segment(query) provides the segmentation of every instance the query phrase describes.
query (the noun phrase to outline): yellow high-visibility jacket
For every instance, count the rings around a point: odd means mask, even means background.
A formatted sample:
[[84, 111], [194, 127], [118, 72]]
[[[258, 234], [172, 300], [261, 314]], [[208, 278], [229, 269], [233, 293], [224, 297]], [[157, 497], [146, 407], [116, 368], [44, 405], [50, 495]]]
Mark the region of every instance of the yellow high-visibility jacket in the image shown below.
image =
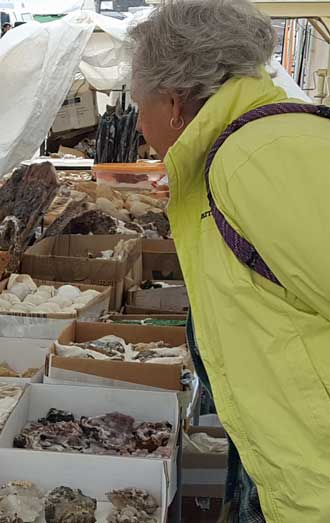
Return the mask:
[[222, 238], [209, 211], [204, 175], [205, 165], [209, 150], [223, 130], [234, 120], [247, 111], [269, 103], [288, 101], [283, 90], [275, 86], [267, 73], [263, 72], [261, 78], [234, 78], [229, 81], [208, 101], [167, 154], [165, 161], [169, 177], [171, 197], [169, 207], [170, 223], [191, 302], [198, 345], [210, 379], [217, 408], [226, 429], [237, 447], [245, 468], [257, 485], [263, 512], [268, 523], [330, 523], [330, 121], [316, 116], [299, 114], [272, 116], [249, 124], [230, 137], [215, 157], [210, 174], [211, 190], [218, 207], [232, 226], [255, 247], [283, 285], [285, 290], [258, 275], [239, 262]]

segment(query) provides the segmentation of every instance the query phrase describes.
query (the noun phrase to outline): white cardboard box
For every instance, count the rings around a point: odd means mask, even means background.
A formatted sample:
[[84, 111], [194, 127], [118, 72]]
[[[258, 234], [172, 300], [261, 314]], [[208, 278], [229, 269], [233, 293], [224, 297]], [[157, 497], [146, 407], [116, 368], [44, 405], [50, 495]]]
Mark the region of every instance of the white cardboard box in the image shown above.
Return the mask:
[[[177, 445], [179, 426], [179, 408], [176, 393], [156, 392], [152, 393], [143, 391], [90, 387], [32, 384], [27, 387], [22, 396], [6, 423], [0, 436], [0, 448], [6, 448], [9, 452], [31, 453], [36, 456], [47, 453], [45, 451], [23, 450], [13, 449], [13, 439], [21, 432], [28, 422], [37, 420], [46, 416], [50, 408], [55, 408], [70, 411], [77, 418], [84, 416], [97, 416], [116, 411], [132, 416], [138, 421], [169, 421], [173, 427], [173, 433], [168, 444], [172, 449], [172, 455], [168, 460], [154, 457], [146, 457], [134, 458], [139, 466], [140, 474], [144, 475], [144, 466], [146, 462], [157, 461], [166, 464], [169, 473], [170, 483], [169, 502], [173, 500], [176, 490], [176, 467]], [[56, 451], [51, 453], [55, 460], [61, 454]], [[103, 454], [102, 459], [108, 461], [109, 456]], [[87, 455], [78, 454], [83, 461]], [[65, 453], [66, 456], [71, 456], [76, 454]]]
[[[154, 496], [160, 507], [158, 517], [159, 523], [166, 523], [168, 502], [167, 495], [168, 491], [167, 466], [158, 460], [145, 460], [143, 464], [143, 473], [141, 473], [141, 463], [139, 458], [130, 458], [109, 456], [106, 460], [103, 456], [83, 456], [83, 460], [80, 455], [43, 452], [24, 452], [17, 450], [0, 449], [0, 486], [9, 481], [19, 480], [32, 481], [41, 491], [46, 493], [58, 486], [64, 486], [81, 489], [83, 493], [97, 499], [98, 505], [96, 515], [97, 523], [106, 523], [107, 517], [111, 511], [111, 505], [108, 501], [105, 494], [113, 489], [130, 488], [134, 487], [144, 489]], [[44, 523], [45, 519], [41, 516], [37, 523]]]
[[0, 338], [0, 363], [3, 362], [7, 363], [11, 368], [19, 373], [32, 368], [40, 369], [30, 378], [22, 378], [0, 377], [0, 382], [11, 383], [26, 383], [37, 382], [41, 383], [43, 380], [44, 369], [46, 356], [50, 351], [52, 344], [52, 340], [36, 339], [12, 338]]
[[[55, 340], [63, 330], [67, 326], [74, 320], [87, 321], [97, 321], [101, 315], [108, 310], [112, 289], [108, 286], [103, 286], [88, 284], [72, 283], [82, 291], [92, 289], [101, 293], [88, 303], [84, 308], [79, 310], [74, 314], [51, 313], [45, 314], [21, 313], [14, 313], [6, 312], [0, 313], [0, 337], [32, 338], [39, 339]], [[39, 286], [43, 284], [54, 286], [57, 288], [68, 283], [34, 279], [34, 282]], [[0, 292], [6, 289], [8, 280], [3, 280], [0, 284]]]

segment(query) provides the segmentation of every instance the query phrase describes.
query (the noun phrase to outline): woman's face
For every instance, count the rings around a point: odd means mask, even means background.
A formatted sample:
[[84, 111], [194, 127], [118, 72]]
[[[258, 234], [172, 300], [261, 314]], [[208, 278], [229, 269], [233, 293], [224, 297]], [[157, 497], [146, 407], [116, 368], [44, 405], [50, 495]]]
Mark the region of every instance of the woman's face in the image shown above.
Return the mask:
[[133, 90], [132, 95], [134, 102], [138, 105], [139, 115], [137, 125], [138, 131], [142, 133], [147, 143], [154, 148], [161, 158], [164, 158], [168, 150], [176, 141], [185, 127], [182, 115], [182, 106], [178, 97], [167, 93], [161, 94], [155, 94], [141, 95], [137, 90]]

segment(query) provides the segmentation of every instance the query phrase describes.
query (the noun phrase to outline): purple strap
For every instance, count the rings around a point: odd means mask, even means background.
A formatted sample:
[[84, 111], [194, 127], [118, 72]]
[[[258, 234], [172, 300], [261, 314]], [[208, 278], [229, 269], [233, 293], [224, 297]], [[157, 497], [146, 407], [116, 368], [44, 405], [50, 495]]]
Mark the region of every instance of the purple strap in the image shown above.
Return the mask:
[[257, 273], [278, 285], [282, 285], [272, 271], [258, 253], [254, 246], [238, 234], [232, 226], [227, 221], [225, 217], [217, 207], [211, 192], [209, 177], [211, 165], [217, 153], [226, 140], [234, 133], [249, 123], [265, 117], [293, 113], [302, 113], [315, 115], [330, 119], [330, 108], [323, 106], [316, 106], [307, 104], [285, 103], [271, 104], [257, 108], [243, 115], [229, 125], [226, 130], [222, 133], [213, 146], [207, 159], [205, 176], [206, 180], [207, 191], [210, 207], [217, 226], [225, 242], [239, 260]]

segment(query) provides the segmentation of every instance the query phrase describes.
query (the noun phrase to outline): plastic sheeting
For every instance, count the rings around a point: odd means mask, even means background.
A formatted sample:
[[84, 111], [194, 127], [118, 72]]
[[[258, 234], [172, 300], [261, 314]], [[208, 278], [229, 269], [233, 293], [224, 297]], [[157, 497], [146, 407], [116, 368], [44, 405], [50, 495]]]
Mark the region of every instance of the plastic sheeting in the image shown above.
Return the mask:
[[281, 65], [280, 63], [273, 59], [270, 67], [268, 72], [272, 73], [274, 83], [284, 89], [290, 98], [296, 98], [304, 101], [308, 103], [312, 103], [311, 99], [308, 96], [295, 82], [292, 78], [287, 72]]
[[[31, 158], [49, 131], [71, 85], [75, 74], [79, 67], [90, 83], [100, 89], [113, 89], [121, 86], [128, 77], [128, 68], [123, 43], [125, 37], [127, 25], [121, 21], [105, 17], [89, 11], [71, 13], [58, 21], [45, 24], [34, 22], [19, 27], [9, 32], [0, 42], [0, 177], [9, 172], [23, 160]], [[93, 33], [95, 28], [100, 28], [104, 33]]]
[[71, 12], [75, 10], [80, 9], [85, 6], [85, 0], [25, 0], [25, 5], [28, 11], [33, 14], [42, 15], [52, 15], [63, 14]]

